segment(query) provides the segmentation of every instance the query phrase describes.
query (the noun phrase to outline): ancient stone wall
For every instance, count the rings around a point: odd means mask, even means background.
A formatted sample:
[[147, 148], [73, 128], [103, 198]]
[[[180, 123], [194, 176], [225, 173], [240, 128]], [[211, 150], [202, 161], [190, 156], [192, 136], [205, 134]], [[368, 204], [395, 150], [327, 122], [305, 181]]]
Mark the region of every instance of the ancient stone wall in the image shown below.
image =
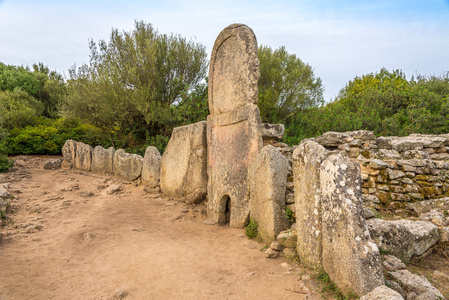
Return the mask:
[[376, 138], [371, 131], [354, 131], [345, 133], [329, 132], [311, 139], [329, 150], [338, 150], [351, 159], [360, 163], [363, 182], [362, 187], [362, 192], [366, 205], [376, 209], [382, 204], [385, 208], [393, 210], [398, 215], [408, 216], [416, 213], [413, 203], [433, 199], [443, 198], [449, 196], [449, 134], [441, 135], [426, 135], [414, 134], [404, 137], [382, 137]]
[[115, 175], [123, 179], [131, 181], [140, 180], [143, 173], [145, 178], [142, 182], [152, 188], [159, 184], [159, 173], [153, 170], [160, 170], [160, 155], [156, 148], [150, 146], [147, 150], [144, 158], [139, 155], [126, 153], [123, 149], [116, 150], [112, 147], [105, 149], [100, 146], [96, 146], [93, 150], [91, 146], [72, 140], [67, 140], [62, 149], [63, 158], [62, 167], [68, 169], [74, 168], [101, 174]]

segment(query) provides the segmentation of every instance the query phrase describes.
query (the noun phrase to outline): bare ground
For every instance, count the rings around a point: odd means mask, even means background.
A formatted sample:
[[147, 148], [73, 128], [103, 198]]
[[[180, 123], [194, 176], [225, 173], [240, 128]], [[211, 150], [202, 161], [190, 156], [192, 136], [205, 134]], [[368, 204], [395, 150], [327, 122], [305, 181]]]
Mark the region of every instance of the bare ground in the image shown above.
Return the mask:
[[[210, 299], [321, 299], [319, 284], [308, 276], [307, 271], [297, 264], [284, 258], [266, 259], [260, 248], [264, 246], [246, 238], [243, 230], [224, 227], [204, 225], [205, 215], [205, 205], [190, 206], [169, 199], [148, 194], [139, 186], [121, 181], [114, 177], [102, 176], [75, 170], [44, 170], [43, 165], [48, 156], [18, 156], [13, 170], [0, 176], [0, 183], [10, 183], [9, 190], [14, 196], [8, 225], [0, 229], [0, 299]], [[124, 189], [120, 194], [106, 195], [106, 187], [120, 183]]]

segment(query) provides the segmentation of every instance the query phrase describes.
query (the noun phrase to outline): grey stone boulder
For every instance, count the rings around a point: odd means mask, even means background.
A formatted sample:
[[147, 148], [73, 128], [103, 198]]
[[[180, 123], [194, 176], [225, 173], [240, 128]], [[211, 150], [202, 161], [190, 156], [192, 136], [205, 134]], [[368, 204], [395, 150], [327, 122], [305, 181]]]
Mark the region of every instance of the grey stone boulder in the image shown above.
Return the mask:
[[114, 174], [113, 167], [113, 161], [115, 150], [113, 147], [106, 149], [101, 146], [97, 146], [93, 149], [92, 154], [92, 161], [91, 170], [93, 173], [109, 175], [113, 175]]
[[422, 221], [401, 220], [389, 221], [374, 218], [366, 221], [372, 238], [381, 249], [390, 253], [402, 259], [408, 261], [413, 255], [419, 256], [423, 254], [439, 240], [438, 227], [430, 222]]
[[62, 168], [66, 169], [70, 169], [75, 167], [75, 163], [76, 151], [77, 142], [74, 140], [67, 140], [64, 145], [63, 144], [62, 151], [63, 159]]
[[392, 255], [384, 255], [383, 257], [383, 261], [382, 263], [386, 270], [390, 271], [406, 269], [407, 269], [406, 265], [398, 258]]
[[444, 227], [440, 229], [440, 242], [445, 243], [449, 242], [449, 227]]
[[374, 169], [381, 170], [379, 169], [384, 169], [388, 167], [388, 164], [381, 160], [377, 159], [372, 159], [369, 164], [370, 167]]
[[296, 248], [297, 242], [297, 234], [295, 230], [286, 230], [281, 232], [280, 232], [276, 239], [281, 245], [287, 248]]
[[285, 126], [282, 124], [274, 124], [265, 123], [261, 124], [260, 129], [262, 137], [264, 144], [269, 144], [274, 143], [280, 141], [282, 141], [284, 136]]
[[330, 156], [321, 164], [320, 177], [322, 216], [322, 266], [334, 283], [345, 293], [352, 291], [360, 296], [364, 295], [377, 287], [385, 284], [382, 267], [380, 254], [377, 246], [371, 239], [367, 228], [362, 205], [361, 188], [362, 183], [360, 165], [340, 154]]
[[115, 151], [113, 161], [113, 169], [115, 175], [122, 178], [126, 180], [132, 181], [138, 179], [141, 175], [143, 159], [140, 155], [126, 153], [124, 149], [119, 149]]
[[419, 219], [423, 221], [427, 221], [432, 223], [438, 226], [443, 227], [448, 225], [448, 222], [444, 214], [437, 210], [433, 210], [431, 211], [420, 215]]
[[146, 185], [151, 188], [154, 188], [159, 185], [161, 165], [161, 156], [157, 148], [153, 146], [150, 146], [146, 149], [143, 161], [141, 179], [142, 179], [142, 183]]
[[83, 143], [81, 142], [77, 142], [75, 152], [76, 152], [75, 161], [74, 166], [75, 164], [75, 168], [82, 170], [89, 171], [91, 170], [92, 156], [92, 150], [93, 150], [91, 146]]
[[421, 276], [414, 274], [407, 270], [397, 270], [389, 273], [403, 288], [408, 294], [415, 293], [419, 296], [426, 293], [428, 298], [420, 298], [423, 299], [432, 299], [433, 295], [441, 299], [445, 299], [443, 295], [423, 276]]
[[404, 299], [399, 293], [394, 290], [391, 289], [384, 285], [381, 285], [376, 288], [367, 294], [361, 297], [360, 296], [360, 300], [402, 300]]
[[441, 212], [447, 210], [449, 210], [449, 197], [446, 197], [442, 198], [428, 200], [415, 202], [407, 204], [407, 209], [410, 209], [414, 211], [419, 215], [433, 210], [437, 210]]
[[263, 147], [256, 159], [250, 167], [250, 173], [249, 177], [250, 185], [250, 209], [252, 218], [257, 221], [259, 225], [258, 229], [259, 235], [264, 241], [273, 241], [281, 231], [288, 228], [288, 223], [285, 214], [286, 205], [285, 198], [288, 169], [288, 160], [282, 155], [280, 151], [270, 145]]
[[44, 169], [50, 170], [53, 169], [60, 169], [63, 161], [63, 159], [58, 159], [52, 158], [47, 160], [44, 165]]
[[345, 144], [355, 139], [346, 133], [340, 132], [327, 132], [320, 136], [312, 139], [314, 140], [321, 145], [325, 147], [337, 147], [342, 144]]

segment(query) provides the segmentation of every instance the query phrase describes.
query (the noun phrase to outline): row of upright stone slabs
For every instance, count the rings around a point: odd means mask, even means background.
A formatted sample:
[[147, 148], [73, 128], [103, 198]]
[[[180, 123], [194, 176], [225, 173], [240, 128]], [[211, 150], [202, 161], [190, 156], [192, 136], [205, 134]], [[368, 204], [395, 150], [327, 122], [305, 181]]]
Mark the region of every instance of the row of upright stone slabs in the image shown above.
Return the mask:
[[207, 118], [207, 162], [208, 184], [207, 188], [208, 200], [208, 215], [211, 221], [221, 224], [229, 223], [231, 227], [243, 228], [248, 220], [250, 211], [249, 207], [248, 168], [255, 159], [263, 145], [260, 129], [261, 122], [259, 110], [256, 104], [258, 99], [259, 62], [257, 52], [257, 42], [253, 31], [245, 25], [239, 24], [234, 24], [223, 29], [216, 39], [211, 56], [209, 75], [209, 109], [211, 114]]

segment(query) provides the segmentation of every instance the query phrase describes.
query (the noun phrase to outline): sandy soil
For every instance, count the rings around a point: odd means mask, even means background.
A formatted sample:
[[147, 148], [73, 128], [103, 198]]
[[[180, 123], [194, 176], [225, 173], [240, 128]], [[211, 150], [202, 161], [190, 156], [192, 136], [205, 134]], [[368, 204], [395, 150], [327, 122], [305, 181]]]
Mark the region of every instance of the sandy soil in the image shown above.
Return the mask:
[[[260, 248], [264, 246], [247, 239], [243, 230], [224, 227], [205, 225], [205, 205], [190, 206], [169, 199], [146, 193], [142, 187], [113, 178], [75, 170], [43, 170], [43, 164], [50, 157], [30, 156], [18, 156], [13, 171], [0, 175], [0, 183], [10, 183], [9, 190], [15, 197], [9, 224], [1, 229], [2, 239], [0, 243], [0, 299], [228, 299], [321, 299], [316, 282], [307, 278], [306, 271], [298, 265], [284, 258], [266, 259]], [[111, 195], [106, 194], [107, 188], [121, 183], [124, 191]], [[293, 291], [309, 291], [309, 294], [300, 294]]]

